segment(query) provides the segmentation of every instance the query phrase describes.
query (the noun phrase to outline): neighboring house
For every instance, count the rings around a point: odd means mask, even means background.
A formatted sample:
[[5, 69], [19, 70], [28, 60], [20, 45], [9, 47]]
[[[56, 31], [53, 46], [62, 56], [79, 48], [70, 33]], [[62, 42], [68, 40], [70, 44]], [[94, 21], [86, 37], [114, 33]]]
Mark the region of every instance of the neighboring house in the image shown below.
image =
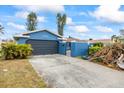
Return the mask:
[[65, 46], [61, 44], [62, 42], [63, 37], [57, 34], [51, 32], [47, 30], [38, 30], [40, 31], [35, 31], [23, 33], [22, 35], [16, 36], [18, 35], [14, 36], [14, 38], [17, 42], [19, 44], [31, 44], [33, 49], [33, 53], [34, 55], [38, 55], [43, 54], [41, 55], [48, 54], [54, 54], [59, 53], [65, 49]]
[[67, 48], [65, 49], [70, 50], [71, 48], [71, 42], [80, 42], [82, 40], [72, 37], [68, 37], [70, 38], [64, 38], [66, 39], [62, 40], [68, 43], [66, 44]]
[[120, 31], [120, 35], [116, 36], [118, 35], [113, 35], [111, 38], [112, 42], [115, 43], [124, 43], [124, 29], [121, 29]]
[[109, 45], [114, 42], [111, 41], [111, 39], [99, 39], [97, 40], [80, 40], [80, 42], [90, 43], [88, 44], [93, 43], [91, 44], [100, 42], [103, 43], [105, 45]]
[[124, 36], [114, 36], [116, 37], [112, 38], [112, 42], [115, 43], [124, 43]]
[[97, 40], [88, 40], [89, 43], [95, 43], [100, 42], [105, 44], [110, 43], [112, 43], [111, 39], [99, 39]]
[[92, 43], [96, 43], [100, 42], [104, 44], [106, 46], [107, 44], [107, 46], [112, 44], [113, 42], [112, 43], [111, 39], [100, 39], [96, 40], [90, 40], [87, 42]]
[[124, 43], [124, 36], [119, 36], [118, 39], [119, 37], [118, 42], [123, 43]]
[[66, 38], [65, 41], [68, 42], [80, 42], [81, 40], [76, 38], [70, 37], [68, 38]]

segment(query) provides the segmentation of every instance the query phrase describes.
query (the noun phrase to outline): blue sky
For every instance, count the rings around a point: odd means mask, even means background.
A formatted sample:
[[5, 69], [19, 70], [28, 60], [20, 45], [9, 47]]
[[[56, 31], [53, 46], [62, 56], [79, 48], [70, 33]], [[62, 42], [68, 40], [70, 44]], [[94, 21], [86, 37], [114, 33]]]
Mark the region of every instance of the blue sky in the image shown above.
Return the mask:
[[116, 5], [117, 6], [100, 5], [102, 6], [96, 5], [88, 5], [90, 6], [84, 5], [80, 5], [56, 6], [11, 6], [13, 5], [9, 6], [1, 5], [0, 8], [0, 24], [2, 24], [3, 25], [5, 29], [4, 30], [5, 34], [0, 36], [3, 39], [8, 39], [13, 37], [13, 35], [23, 33], [21, 32], [26, 32], [26, 28], [25, 26], [26, 20], [26, 16], [32, 11], [36, 12], [36, 13], [38, 17], [38, 29], [47, 29], [54, 32], [55, 33], [57, 33], [56, 15], [58, 12], [62, 13], [66, 13], [67, 17], [67, 23], [64, 29], [64, 36], [66, 37], [71, 36], [76, 38], [85, 39], [93, 38], [94, 39], [104, 39], [109, 38], [113, 35], [119, 35], [119, 31], [120, 29], [124, 29], [124, 6]]

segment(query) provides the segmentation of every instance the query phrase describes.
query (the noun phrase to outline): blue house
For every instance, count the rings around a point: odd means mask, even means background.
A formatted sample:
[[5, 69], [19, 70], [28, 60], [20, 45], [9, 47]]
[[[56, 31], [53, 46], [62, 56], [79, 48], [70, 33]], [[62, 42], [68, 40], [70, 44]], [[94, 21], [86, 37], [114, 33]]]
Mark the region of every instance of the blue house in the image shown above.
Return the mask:
[[50, 31], [46, 30], [41, 30], [37, 31], [27, 32], [17, 36], [18, 35], [14, 36], [14, 38], [17, 42], [19, 44], [31, 44], [31, 45], [33, 49], [33, 55], [39, 55], [54, 54], [61, 54], [66, 55], [66, 52], [69, 48], [70, 52], [70, 55], [74, 57], [76, 56], [80, 56], [87, 55], [88, 53], [89, 44], [85, 42], [77, 42], [79, 41], [71, 42], [73, 41], [69, 42], [68, 43], [67, 38], [63, 38], [63, 37]]
[[18, 35], [14, 36], [14, 38], [17, 42], [19, 44], [31, 44], [31, 45], [33, 49], [33, 55], [40, 55], [51, 54], [55, 54], [59, 53], [61, 54], [65, 54], [66, 48], [66, 44], [62, 41], [63, 37], [57, 34], [51, 32], [47, 30], [38, 30], [40, 31], [35, 31], [23, 33], [22, 35], [16, 36]]

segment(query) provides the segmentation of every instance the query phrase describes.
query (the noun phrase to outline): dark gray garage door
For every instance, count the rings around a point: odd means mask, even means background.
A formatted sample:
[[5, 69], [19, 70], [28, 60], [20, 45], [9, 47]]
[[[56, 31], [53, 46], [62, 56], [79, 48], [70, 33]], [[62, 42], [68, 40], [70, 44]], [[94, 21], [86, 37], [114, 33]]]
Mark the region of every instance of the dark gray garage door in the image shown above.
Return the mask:
[[53, 41], [41, 40], [30, 40], [32, 39], [29, 40], [25, 43], [30, 44], [31, 44], [33, 49], [33, 55], [43, 55], [50, 54], [54, 54], [58, 53], [58, 42], [57, 41]]

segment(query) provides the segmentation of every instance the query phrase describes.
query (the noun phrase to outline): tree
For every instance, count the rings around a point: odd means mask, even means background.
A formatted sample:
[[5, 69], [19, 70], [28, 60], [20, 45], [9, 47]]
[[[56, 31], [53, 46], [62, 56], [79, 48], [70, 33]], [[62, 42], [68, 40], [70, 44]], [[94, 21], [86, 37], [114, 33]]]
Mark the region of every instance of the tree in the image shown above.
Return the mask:
[[58, 34], [63, 36], [63, 30], [66, 23], [66, 14], [61, 15], [59, 12], [57, 15], [57, 22], [58, 30]]
[[89, 40], [94, 40], [91, 38], [89, 38]]
[[4, 28], [1, 24], [0, 26], [0, 33], [4, 34], [3, 30]]
[[115, 35], [114, 34], [111, 38], [111, 41], [112, 39], [113, 43], [117, 43], [121, 42], [120, 39], [120, 37]]
[[116, 37], [116, 35], [112, 35], [111, 38], [111, 40], [114, 40]]
[[117, 36], [115, 35], [114, 34], [111, 38], [111, 39], [113, 43], [117, 42]]
[[32, 31], [36, 30], [37, 22], [37, 17], [36, 13], [32, 12], [30, 13], [29, 13], [27, 17], [27, 21], [26, 26], [27, 24], [27, 30]]

